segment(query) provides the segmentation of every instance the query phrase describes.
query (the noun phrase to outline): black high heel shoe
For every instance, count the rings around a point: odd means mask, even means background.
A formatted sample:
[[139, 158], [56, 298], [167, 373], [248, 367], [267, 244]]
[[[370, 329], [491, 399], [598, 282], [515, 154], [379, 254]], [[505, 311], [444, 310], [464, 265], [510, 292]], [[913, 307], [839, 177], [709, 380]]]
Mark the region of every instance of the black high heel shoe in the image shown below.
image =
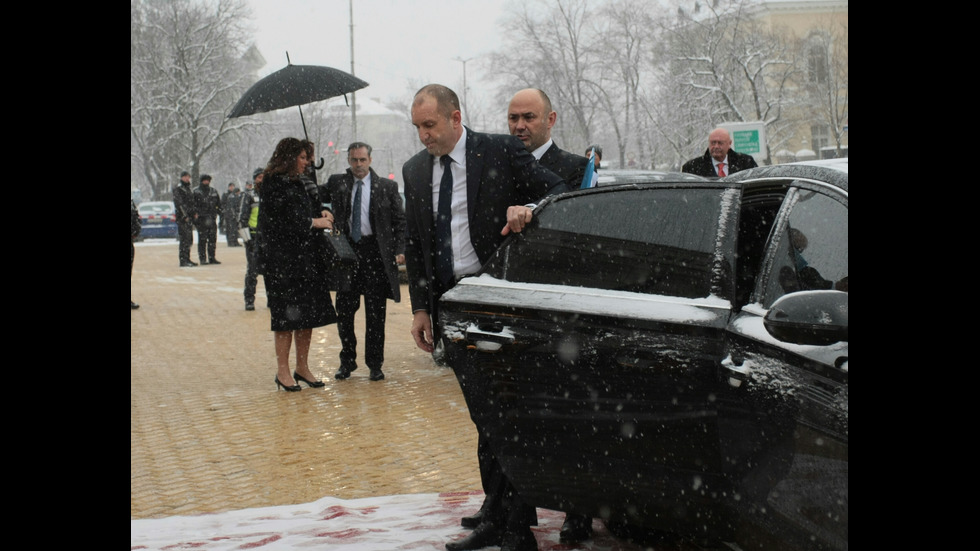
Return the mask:
[[275, 382], [277, 385], [277, 391], [281, 386], [284, 390], [292, 392], [300, 391], [301, 387], [298, 383], [292, 386], [285, 385], [279, 381], [278, 376], [275, 377]]
[[[293, 374], [295, 380], [305, 382], [309, 387], [316, 388], [324, 387], [325, 383], [321, 381], [313, 381], [309, 380], [302, 376], [298, 375], [295, 371]], [[296, 386], [299, 386], [298, 381]]]

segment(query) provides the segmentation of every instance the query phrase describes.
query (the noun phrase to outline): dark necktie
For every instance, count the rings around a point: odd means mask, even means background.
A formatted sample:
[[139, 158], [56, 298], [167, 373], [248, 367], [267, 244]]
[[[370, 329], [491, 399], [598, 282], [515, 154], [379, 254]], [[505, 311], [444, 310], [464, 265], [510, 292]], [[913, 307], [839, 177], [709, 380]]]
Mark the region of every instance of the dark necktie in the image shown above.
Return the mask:
[[443, 174], [440, 185], [438, 209], [436, 221], [436, 274], [446, 290], [452, 285], [454, 276], [451, 227], [451, 209], [453, 178], [451, 170], [452, 159], [447, 155], [443, 155], [441, 161], [443, 168]]
[[363, 184], [363, 180], [357, 180], [355, 187], [356, 188], [353, 201], [351, 224], [351, 238], [356, 244], [361, 238], [361, 201]]

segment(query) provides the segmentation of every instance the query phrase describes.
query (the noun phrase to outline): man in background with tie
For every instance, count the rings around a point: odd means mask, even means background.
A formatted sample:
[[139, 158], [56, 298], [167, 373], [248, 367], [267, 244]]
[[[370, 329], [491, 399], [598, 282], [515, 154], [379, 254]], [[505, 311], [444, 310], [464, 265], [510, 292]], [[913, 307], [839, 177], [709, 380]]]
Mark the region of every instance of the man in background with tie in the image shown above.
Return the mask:
[[750, 155], [738, 153], [731, 149], [732, 137], [728, 130], [721, 128], [715, 128], [708, 136], [708, 148], [703, 156], [692, 159], [685, 163], [682, 168], [682, 172], [708, 177], [722, 177], [746, 169], [757, 167], [755, 159]]
[[[438, 299], [462, 277], [476, 273], [491, 256], [510, 232], [520, 232], [532, 217], [531, 205], [548, 195], [569, 190], [562, 178], [539, 164], [517, 136], [477, 133], [463, 126], [458, 97], [455, 92], [442, 85], [430, 84], [417, 91], [411, 106], [412, 121], [425, 148], [403, 165], [406, 199], [406, 263], [413, 314], [411, 333], [420, 349], [432, 354], [437, 341], [442, 338], [438, 310]], [[534, 508], [523, 502], [504, 475], [481, 429], [480, 413], [470, 408], [471, 417], [479, 430], [478, 457], [486, 499], [480, 515], [479, 524], [469, 536], [447, 544], [448, 551], [462, 551], [498, 545], [502, 551], [531, 551], [538, 548], [529, 526], [537, 521]], [[457, 377], [461, 385], [479, 383]], [[451, 366], [455, 358], [447, 358]]]
[[365, 363], [370, 371], [369, 377], [372, 382], [386, 378], [383, 372], [386, 312], [388, 298], [400, 303], [400, 285], [398, 277], [398, 264], [405, 263], [405, 214], [396, 182], [379, 176], [371, 167], [372, 146], [362, 142], [353, 142], [347, 149], [349, 167], [344, 174], [332, 174], [320, 190], [321, 202], [331, 204], [335, 220], [335, 227], [347, 234], [358, 259], [348, 285], [341, 285], [336, 294], [336, 308], [338, 316], [338, 331], [341, 342], [340, 365], [335, 375], [337, 380], [347, 379], [356, 368], [356, 337], [354, 327], [354, 315], [358, 311], [363, 294], [365, 310]]

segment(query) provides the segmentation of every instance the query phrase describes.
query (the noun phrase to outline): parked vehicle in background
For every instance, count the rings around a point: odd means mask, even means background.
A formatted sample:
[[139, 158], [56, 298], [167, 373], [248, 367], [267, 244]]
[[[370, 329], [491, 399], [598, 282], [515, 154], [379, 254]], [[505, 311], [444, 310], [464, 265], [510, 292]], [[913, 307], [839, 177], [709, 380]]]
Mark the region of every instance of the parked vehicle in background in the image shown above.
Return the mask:
[[463, 381], [468, 408], [485, 430], [506, 474], [526, 501], [536, 506], [602, 518], [613, 532], [636, 538], [665, 531], [711, 543], [734, 542], [744, 549], [848, 549], [848, 194], [846, 159], [834, 166], [805, 163], [760, 167], [715, 180], [686, 175], [638, 183], [599, 186], [544, 199], [524, 232], [510, 236], [476, 276], [462, 279], [439, 303], [448, 360]]
[[140, 203], [137, 208], [140, 216], [142, 227], [140, 239], [153, 238], [176, 238], [177, 234], [177, 226], [175, 209], [173, 201], [151, 201]]

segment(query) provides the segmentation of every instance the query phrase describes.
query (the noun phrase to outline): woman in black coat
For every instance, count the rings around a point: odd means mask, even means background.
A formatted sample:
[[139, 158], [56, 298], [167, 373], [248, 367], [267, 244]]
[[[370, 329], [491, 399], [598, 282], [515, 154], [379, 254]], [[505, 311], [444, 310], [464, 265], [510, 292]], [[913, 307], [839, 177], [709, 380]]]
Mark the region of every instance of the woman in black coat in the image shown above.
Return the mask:
[[[326, 282], [329, 269], [322, 236], [323, 229], [332, 229], [333, 215], [327, 211], [320, 211], [311, 203], [300, 177], [313, 160], [309, 153], [312, 143], [295, 138], [284, 138], [277, 146], [265, 170], [265, 175], [258, 188], [262, 201], [258, 217], [258, 231], [263, 236], [260, 255], [271, 314], [271, 328], [274, 332], [277, 361], [276, 385], [290, 391], [300, 391], [299, 380], [313, 387], [321, 387], [325, 384], [314, 377], [308, 366], [308, 356], [313, 328], [335, 323], [337, 319]], [[289, 368], [289, 353], [293, 340], [296, 345], [296, 369], [291, 375]]]

